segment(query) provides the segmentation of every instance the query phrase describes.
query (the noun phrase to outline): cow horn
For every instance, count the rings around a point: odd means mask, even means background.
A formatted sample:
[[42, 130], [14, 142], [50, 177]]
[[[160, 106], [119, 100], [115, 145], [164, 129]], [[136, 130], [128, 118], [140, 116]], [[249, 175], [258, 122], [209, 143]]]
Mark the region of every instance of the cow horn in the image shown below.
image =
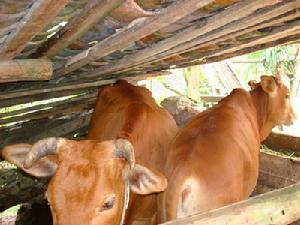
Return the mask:
[[135, 159], [134, 150], [132, 145], [128, 140], [124, 139], [118, 139], [114, 141], [115, 148], [114, 152], [114, 156], [119, 158], [123, 158], [127, 160], [129, 163], [131, 168], [133, 168], [135, 163]]
[[31, 167], [34, 163], [35, 162], [41, 158], [48, 155], [53, 155], [57, 154], [58, 150], [58, 146], [61, 141], [66, 140], [63, 138], [54, 137], [50, 137], [41, 140], [35, 143], [28, 154], [24, 164], [24, 167], [27, 169]]

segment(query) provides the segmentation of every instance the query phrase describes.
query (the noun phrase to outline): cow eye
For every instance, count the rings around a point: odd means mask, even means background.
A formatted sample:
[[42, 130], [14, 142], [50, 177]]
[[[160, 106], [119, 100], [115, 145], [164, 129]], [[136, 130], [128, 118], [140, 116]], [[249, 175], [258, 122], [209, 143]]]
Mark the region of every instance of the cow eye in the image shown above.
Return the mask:
[[104, 202], [102, 205], [102, 206], [99, 211], [102, 212], [107, 210], [112, 209], [115, 203], [115, 196], [110, 196], [112, 197], [108, 197]]
[[289, 94], [286, 94], [285, 98], [287, 99], [291, 96]]

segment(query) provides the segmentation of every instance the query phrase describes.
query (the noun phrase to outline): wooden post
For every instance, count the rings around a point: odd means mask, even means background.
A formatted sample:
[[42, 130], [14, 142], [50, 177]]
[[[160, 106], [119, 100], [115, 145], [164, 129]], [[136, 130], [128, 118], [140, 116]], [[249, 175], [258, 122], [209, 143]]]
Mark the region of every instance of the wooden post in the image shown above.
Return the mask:
[[51, 78], [53, 71], [53, 65], [51, 61], [47, 59], [25, 59], [23, 60], [16, 60], [0, 61], [0, 83], [2, 83], [16, 81], [40, 80], [48, 80]]
[[204, 213], [164, 223], [164, 225], [224, 225], [228, 224], [233, 225], [271, 225], [269, 224], [284, 225], [289, 224], [300, 218], [300, 182], [298, 184], [264, 194], [241, 202]]
[[200, 86], [199, 73], [200, 73], [199, 66], [194, 66], [190, 68], [190, 73], [186, 74], [185, 75], [187, 83], [188, 95], [188, 97], [197, 101], [198, 103], [200, 100], [200, 91], [199, 84]]

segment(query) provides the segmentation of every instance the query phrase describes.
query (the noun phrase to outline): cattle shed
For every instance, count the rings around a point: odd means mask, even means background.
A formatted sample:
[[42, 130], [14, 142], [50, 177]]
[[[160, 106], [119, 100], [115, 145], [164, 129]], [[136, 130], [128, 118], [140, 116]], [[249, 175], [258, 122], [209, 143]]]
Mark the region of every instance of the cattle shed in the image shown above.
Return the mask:
[[[112, 84], [119, 79], [125, 79], [133, 83], [146, 78], [168, 74], [170, 68], [180, 68], [219, 61], [270, 47], [298, 42], [300, 38], [300, 0], [140, 0], [0, 0], [0, 148], [9, 144], [25, 142], [32, 143], [44, 137], [59, 136], [75, 139], [85, 137], [98, 90], [103, 86]], [[300, 183], [300, 168], [299, 160], [263, 153], [261, 159], [261, 168], [260, 180], [265, 183], [264, 187], [258, 188], [258, 193], [293, 185], [246, 201], [211, 212], [168, 223], [169, 224], [288, 224], [300, 218]], [[3, 173], [9, 173], [10, 187], [0, 184], [0, 211], [22, 202], [39, 201], [48, 181], [36, 180], [1, 165], [0, 177], [3, 182]], [[277, 141], [275, 148], [291, 142], [295, 152], [300, 152], [300, 139], [273, 134], [272, 138]], [[0, 224], [7, 224], [4, 219], [0, 219]], [[275, 142], [269, 139], [270, 146]], [[11, 192], [14, 186], [19, 188]]]

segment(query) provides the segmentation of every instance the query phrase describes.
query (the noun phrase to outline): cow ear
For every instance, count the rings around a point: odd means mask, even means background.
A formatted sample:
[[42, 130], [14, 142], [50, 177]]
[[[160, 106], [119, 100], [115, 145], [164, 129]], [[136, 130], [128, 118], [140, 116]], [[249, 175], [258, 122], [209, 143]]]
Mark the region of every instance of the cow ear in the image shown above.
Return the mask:
[[276, 89], [276, 84], [275, 79], [271, 76], [261, 76], [261, 86], [263, 90], [267, 93], [273, 93]]
[[144, 195], [152, 193], [164, 191], [166, 189], [167, 185], [167, 180], [164, 175], [159, 172], [158, 171], [151, 168], [136, 164], [133, 169], [131, 169], [127, 175], [127, 178], [129, 181], [131, 191], [138, 194]]
[[259, 82], [258, 84], [255, 80], [250, 80], [248, 83], [249, 87], [250, 85], [251, 90], [255, 89], [256, 88], [259, 86]]
[[34, 162], [33, 166], [28, 169], [25, 168], [24, 165], [27, 155], [27, 154], [31, 149], [32, 145], [26, 144], [17, 144], [13, 145], [5, 146], [1, 152], [3, 158], [13, 164], [15, 164], [18, 168], [22, 170], [26, 173], [35, 177], [49, 177], [53, 175], [57, 167], [56, 160], [57, 159], [53, 156], [47, 156], [39, 160], [35, 163]]

